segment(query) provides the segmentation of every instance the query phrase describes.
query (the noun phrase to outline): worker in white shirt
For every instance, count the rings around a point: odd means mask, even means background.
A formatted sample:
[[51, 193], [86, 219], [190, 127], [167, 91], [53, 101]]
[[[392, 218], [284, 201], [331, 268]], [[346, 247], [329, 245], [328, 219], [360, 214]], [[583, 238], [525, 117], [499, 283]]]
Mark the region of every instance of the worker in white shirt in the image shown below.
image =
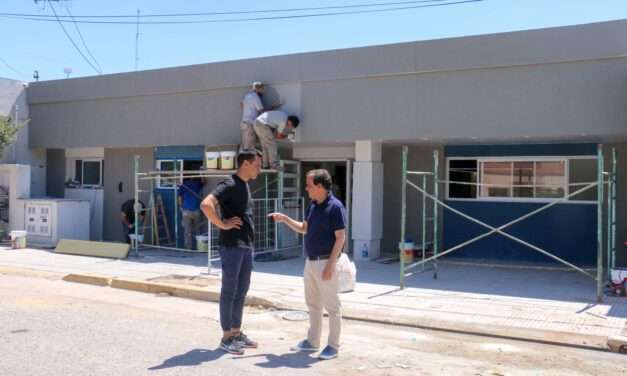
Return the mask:
[[276, 140], [286, 138], [288, 134], [292, 134], [299, 124], [299, 117], [292, 115], [288, 115], [281, 111], [267, 111], [258, 116], [255, 121], [254, 130], [260, 141], [263, 153], [263, 168], [268, 168], [280, 170], [280, 163], [278, 155]]
[[241, 150], [253, 149], [255, 148], [256, 138], [254, 128], [255, 119], [264, 112], [274, 110], [280, 108], [283, 103], [281, 102], [268, 108], [264, 108], [261, 99], [264, 92], [264, 84], [257, 81], [252, 84], [252, 90], [245, 95], [241, 103], [242, 113], [242, 118], [240, 126], [241, 130]]

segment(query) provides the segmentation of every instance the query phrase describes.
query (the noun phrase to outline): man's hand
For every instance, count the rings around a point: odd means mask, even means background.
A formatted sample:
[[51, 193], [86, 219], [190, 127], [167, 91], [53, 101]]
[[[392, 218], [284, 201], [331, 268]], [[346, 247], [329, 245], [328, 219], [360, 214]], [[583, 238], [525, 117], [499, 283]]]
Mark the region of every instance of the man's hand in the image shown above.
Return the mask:
[[322, 274], [322, 279], [326, 281], [327, 280], [331, 280], [335, 269], [335, 262], [331, 262], [329, 261], [327, 262]]
[[284, 223], [287, 221], [288, 217], [284, 214], [278, 212], [274, 212], [267, 215], [275, 221], [279, 223]]
[[232, 217], [223, 221], [223, 226], [220, 228], [223, 230], [240, 229], [243, 223], [240, 217]]

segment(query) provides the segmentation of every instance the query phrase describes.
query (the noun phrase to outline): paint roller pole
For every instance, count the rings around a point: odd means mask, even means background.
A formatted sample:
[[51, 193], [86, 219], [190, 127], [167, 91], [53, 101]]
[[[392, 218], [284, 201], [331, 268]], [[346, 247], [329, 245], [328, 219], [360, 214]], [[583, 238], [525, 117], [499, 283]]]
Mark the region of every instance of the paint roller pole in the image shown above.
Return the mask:
[[433, 278], [438, 279], [437, 258], [439, 245], [438, 232], [439, 223], [438, 214], [438, 204], [437, 200], [439, 199], [438, 191], [439, 179], [438, 168], [439, 170], [439, 155], [438, 150], [434, 150], [433, 155], [434, 166], [433, 173], [433, 183], [434, 191], [433, 196], [437, 199], [433, 201], [433, 225], [434, 229], [433, 236], [433, 254], [436, 258], [435, 257], [433, 265], [434, 271]]
[[134, 239], [131, 243], [136, 257], [140, 254], [138, 254], [139, 218], [139, 180], [138, 176], [139, 170], [139, 155], [135, 155], [134, 158], [134, 202], [133, 206], [134, 214]]
[[178, 249], [178, 239], [179, 241], [178, 232], [178, 190], [179, 188], [177, 184], [178, 179], [176, 176], [178, 160], [174, 160], [173, 170], [174, 172], [173, 176], [174, 180], [173, 181], [173, 191], [174, 211], [173, 215], [174, 219], [174, 232], [175, 234], [174, 247]]
[[[422, 192], [422, 221], [421, 248], [422, 262], [423, 262], [422, 266], [422, 270], [425, 270], [424, 258], [425, 260], [426, 238], [426, 195]], [[422, 186], [423, 192], [426, 192], [426, 175], [422, 175]]]
[[611, 261], [612, 257], [611, 253], [612, 223], [612, 208], [613, 204], [612, 195], [612, 184], [613, 176], [609, 172], [607, 180], [607, 200], [606, 239], [606, 276], [607, 280], [611, 280], [611, 268], [612, 270]]
[[604, 188], [604, 164], [602, 146], [600, 143], [597, 149], [597, 274], [596, 278], [597, 286], [597, 301], [602, 303], [603, 270], [603, 210]]
[[408, 150], [407, 146], [402, 146], [402, 165], [401, 188], [401, 225], [400, 229], [401, 231], [399, 244], [400, 264], [400, 289], [405, 289], [405, 277], [404, 248], [405, 237], [406, 217], [406, 203], [407, 159]]
[[611, 226], [610, 224], [611, 232], [611, 237], [610, 241], [611, 249], [611, 269], [615, 268], [616, 242], [616, 191], [617, 169], [617, 161], [616, 152], [615, 148], [612, 148], [612, 164], [611, 187], [611, 200], [612, 204], [611, 209]]

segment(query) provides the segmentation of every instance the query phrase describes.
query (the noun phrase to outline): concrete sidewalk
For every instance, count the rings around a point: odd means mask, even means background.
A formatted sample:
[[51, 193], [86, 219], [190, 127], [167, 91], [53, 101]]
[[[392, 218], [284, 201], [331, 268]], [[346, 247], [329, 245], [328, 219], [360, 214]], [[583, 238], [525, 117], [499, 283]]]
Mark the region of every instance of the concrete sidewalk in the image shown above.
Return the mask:
[[[604, 349], [608, 348], [608, 339], [626, 335], [627, 311], [627, 298], [606, 296], [602, 304], [595, 304], [595, 287], [593, 281], [577, 273], [563, 270], [545, 270], [466, 265], [441, 261], [437, 281], [429, 271], [410, 277], [405, 290], [398, 291], [398, 264], [385, 265], [376, 263], [358, 264], [358, 282], [355, 292], [341, 294], [344, 317], [369, 321], [546, 342]], [[215, 301], [219, 297], [220, 283], [219, 277], [206, 274], [206, 255], [155, 251], [142, 252], [143, 257], [117, 260], [56, 254], [50, 251], [31, 249], [13, 250], [0, 247], [0, 273], [39, 273], [68, 280], [157, 293], [162, 292], [178, 296]], [[304, 262], [300, 257], [286, 261], [256, 262], [252, 280], [249, 303], [280, 309], [305, 310], [302, 271]]]

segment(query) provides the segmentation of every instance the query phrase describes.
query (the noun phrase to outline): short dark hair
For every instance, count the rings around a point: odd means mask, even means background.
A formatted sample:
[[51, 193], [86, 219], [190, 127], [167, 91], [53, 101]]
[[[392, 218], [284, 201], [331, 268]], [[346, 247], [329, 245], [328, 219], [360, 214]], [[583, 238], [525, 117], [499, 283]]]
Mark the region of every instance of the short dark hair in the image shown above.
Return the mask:
[[255, 159], [262, 156], [261, 152], [255, 149], [242, 149], [244, 150], [240, 150], [237, 156], [237, 165], [240, 166], [242, 165], [244, 161], [248, 161], [250, 163], [254, 162]]
[[299, 118], [298, 117], [294, 115], [290, 115], [289, 117], [288, 115], [287, 121], [291, 122], [294, 128], [297, 128], [300, 122]]
[[332, 186], [332, 179], [330, 173], [325, 169], [315, 169], [308, 172], [306, 176], [312, 176], [314, 185], [321, 185], [328, 191], [330, 191]]

